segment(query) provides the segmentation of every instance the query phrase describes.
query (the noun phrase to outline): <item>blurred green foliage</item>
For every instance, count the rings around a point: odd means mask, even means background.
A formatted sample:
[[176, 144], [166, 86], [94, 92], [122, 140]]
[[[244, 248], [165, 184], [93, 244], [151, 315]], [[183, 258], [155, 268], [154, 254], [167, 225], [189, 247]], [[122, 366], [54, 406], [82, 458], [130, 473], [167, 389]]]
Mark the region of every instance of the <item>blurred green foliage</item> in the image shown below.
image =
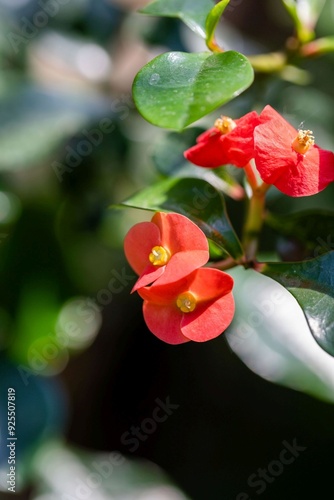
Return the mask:
[[[121, 240], [134, 222], [150, 218], [149, 214], [134, 210], [117, 211], [109, 209], [145, 186], [172, 173], [155, 169], [150, 153], [166, 140], [166, 132], [147, 124], [136, 111], [131, 96], [132, 81], [137, 71], [158, 53], [169, 50], [197, 51], [197, 43], [177, 19], [159, 19], [132, 12], [141, 2], [102, 0], [50, 0], [49, 14], [39, 0], [0, 1], [0, 302], [1, 471], [6, 464], [3, 448], [6, 393], [8, 386], [16, 386], [20, 444], [18, 451], [22, 466], [19, 487], [33, 487], [38, 477], [44, 478], [39, 491], [24, 489], [21, 498], [37, 498], [40, 493], [59, 495], [38, 462], [33, 473], [28, 468], [30, 458], [44, 441], [66, 437], [75, 444], [101, 450], [122, 449], [119, 436], [136, 421], [146, 417], [155, 395], [175, 394], [182, 403], [179, 416], [147, 441], [138, 452], [163, 466], [194, 499], [235, 497], [247, 485], [247, 475], [274, 456], [275, 447], [284, 439], [301, 433], [311, 451], [296, 467], [295, 484], [292, 473], [271, 486], [269, 499], [296, 498], [298, 481], [305, 481], [305, 491], [312, 491], [302, 468], [319, 473], [317, 457], [331, 456], [324, 442], [334, 442], [331, 407], [302, 395], [269, 384], [252, 375], [228, 349], [223, 338], [207, 346], [192, 346], [175, 352], [151, 339], [141, 320], [140, 302], [129, 296], [133, 277], [124, 259]], [[301, 122], [313, 131], [319, 146], [334, 150], [333, 92], [334, 64], [333, 54], [325, 54], [322, 58], [295, 61], [301, 73], [290, 67], [284, 74], [257, 74], [253, 85], [243, 94], [223, 107], [225, 115], [237, 116], [269, 104], [282, 112], [297, 127]], [[277, 50], [294, 28], [280, 1], [247, 0], [231, 2], [218, 29], [224, 44], [247, 54]], [[331, 401], [332, 381], [326, 371], [318, 380], [315, 365], [298, 358], [292, 351], [284, 358], [276, 381]], [[268, 210], [278, 215], [312, 209], [334, 210], [333, 186], [314, 197], [295, 200], [270, 191]], [[283, 241], [268, 224], [262, 236], [261, 250], [274, 258], [283, 254], [286, 261], [297, 253], [294, 235], [286, 234]], [[332, 1], [327, 1], [316, 28], [317, 36], [332, 35], [334, 16]], [[242, 203], [226, 196], [227, 210], [238, 233], [243, 223]], [[269, 342], [271, 355], [284, 350], [271, 330], [260, 331], [259, 346]], [[211, 126], [213, 115], [199, 123], [203, 127]], [[299, 382], [304, 377], [310, 381], [311, 391]], [[315, 494], [325, 494], [319, 483]], [[87, 342], [76, 342], [82, 333]], [[309, 423], [303, 418], [309, 412]]]

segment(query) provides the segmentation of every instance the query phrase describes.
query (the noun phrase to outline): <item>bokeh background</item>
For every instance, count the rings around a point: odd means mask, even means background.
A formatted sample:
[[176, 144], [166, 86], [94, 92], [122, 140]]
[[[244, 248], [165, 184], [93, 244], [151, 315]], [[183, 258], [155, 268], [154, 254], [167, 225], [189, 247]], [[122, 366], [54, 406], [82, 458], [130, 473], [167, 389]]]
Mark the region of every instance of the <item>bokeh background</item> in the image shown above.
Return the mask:
[[[136, 278], [123, 257], [122, 240], [132, 224], [152, 216], [139, 210], [109, 208], [161, 177], [152, 160], [152, 152], [167, 133], [145, 122], [136, 111], [130, 92], [135, 73], [153, 57], [168, 50], [205, 51], [203, 43], [177, 20], [151, 18], [135, 12], [145, 1], [121, 0], [0, 0], [0, 447], [0, 499], [13, 498], [7, 490], [7, 389], [16, 388], [16, 498], [38, 500], [78, 499], [221, 500], [326, 498], [332, 487], [331, 472], [334, 441], [334, 360], [317, 347], [294, 303], [285, 295], [271, 315], [250, 316], [262, 299], [261, 288], [272, 294], [276, 290], [268, 279], [262, 284], [251, 274], [234, 273], [240, 290], [239, 314], [229, 334], [204, 344], [190, 343], [175, 347], [163, 344], [147, 331], [141, 312], [141, 299], [129, 293]], [[270, 103], [297, 125], [302, 122], [314, 132], [322, 147], [334, 149], [333, 93], [334, 55], [328, 54], [317, 60], [299, 61], [282, 74], [258, 74], [253, 86], [223, 109], [233, 117]], [[248, 55], [281, 49], [294, 28], [279, 0], [234, 0], [229, 5], [219, 28], [219, 43]], [[332, 187], [314, 197], [292, 200], [273, 191], [269, 199], [270, 209], [279, 214], [313, 208], [334, 209]], [[305, 256], [297, 240], [279, 237], [271, 228], [265, 229], [260, 249], [274, 258], [297, 259]], [[327, 1], [317, 27], [317, 35], [333, 35], [334, 13], [332, 1]], [[242, 226], [244, 204], [227, 199], [230, 216], [238, 231]], [[290, 464], [279, 461], [286, 444], [299, 446]], [[332, 234], [318, 244], [333, 250]], [[206, 117], [200, 125], [209, 127], [212, 117]], [[239, 324], [251, 324], [253, 336]], [[259, 469], [270, 471], [261, 480]]]

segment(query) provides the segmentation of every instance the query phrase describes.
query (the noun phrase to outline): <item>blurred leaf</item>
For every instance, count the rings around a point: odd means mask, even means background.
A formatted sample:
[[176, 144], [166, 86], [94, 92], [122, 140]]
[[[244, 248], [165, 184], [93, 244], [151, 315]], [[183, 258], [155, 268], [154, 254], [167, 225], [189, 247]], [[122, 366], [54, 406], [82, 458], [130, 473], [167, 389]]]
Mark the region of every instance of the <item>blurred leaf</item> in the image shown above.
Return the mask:
[[222, 0], [216, 4], [211, 10], [207, 17], [206, 22], [206, 42], [208, 47], [210, 47], [214, 39], [214, 35], [216, 28], [223, 13], [230, 0]]
[[261, 269], [261, 272], [277, 281], [290, 291], [290, 292], [296, 299], [303, 310], [312, 334], [317, 342], [325, 351], [334, 356], [334, 250], [314, 259], [302, 262], [290, 263], [265, 263]]
[[226, 168], [222, 167], [213, 170], [204, 168], [197, 167], [186, 160], [183, 153], [187, 149], [195, 143], [196, 139], [205, 129], [198, 127], [191, 127], [179, 133], [175, 132], [170, 132], [164, 135], [162, 139], [155, 144], [152, 155], [152, 159], [155, 166], [159, 172], [166, 176], [183, 177], [194, 177], [204, 179], [215, 187], [234, 199], [242, 199], [244, 195], [244, 190], [232, 176], [227, 172]]
[[[127, 458], [116, 451], [104, 453], [89, 452], [80, 448], [68, 447], [60, 441], [53, 440], [47, 443], [37, 451], [33, 459], [33, 470], [36, 481], [37, 491], [32, 499], [48, 498], [49, 500], [87, 498], [94, 498], [94, 500], [116, 500], [135, 499], [187, 500], [186, 496], [170, 481], [166, 473], [154, 463], [147, 460], [133, 459]], [[127, 431], [125, 432], [125, 444]]]
[[204, 38], [206, 37], [205, 25], [207, 16], [212, 8], [214, 2], [210, 0], [155, 0], [139, 11], [144, 14], [162, 17], [173, 17], [178, 18], [184, 22], [187, 26], [197, 34]]
[[[50, 289], [47, 285], [43, 286], [39, 283], [28, 282], [25, 287], [21, 290], [21, 302], [20, 300], [15, 336], [11, 344], [10, 349], [11, 356], [17, 361], [30, 365], [34, 370], [40, 373], [45, 373], [52, 367], [56, 367], [62, 356], [62, 347], [56, 339], [55, 328], [60, 306], [58, 302], [55, 290]], [[49, 350], [51, 354], [49, 357]]]
[[[17, 481], [16, 486], [17, 492], [28, 485], [31, 480], [30, 474], [31, 458], [36, 448], [42, 445], [44, 441], [54, 437], [64, 431], [67, 416], [66, 407], [66, 398], [62, 386], [55, 377], [47, 378], [37, 376], [24, 364], [14, 364], [3, 352], [0, 356], [0, 397], [2, 402], [7, 401], [8, 389], [12, 387], [15, 391], [17, 440], [16, 445], [16, 459]], [[7, 477], [8, 467], [8, 456], [6, 447], [0, 446], [0, 490], [8, 491]], [[0, 426], [2, 430], [7, 429], [7, 409], [3, 403], [0, 407]], [[1, 437], [5, 440], [5, 432]]]
[[307, 247], [308, 252], [314, 252], [314, 257], [334, 249], [334, 242], [332, 242], [332, 236], [334, 233], [334, 212], [322, 210], [312, 211], [307, 211], [285, 215], [279, 215], [271, 213], [267, 213], [265, 220], [266, 224], [279, 233], [285, 236], [290, 237], [305, 244]]
[[301, 391], [329, 402], [334, 402], [334, 359], [325, 352], [314, 340], [300, 305], [291, 294], [277, 282], [250, 269], [246, 270], [239, 266], [229, 271], [234, 280], [236, 311], [232, 324], [224, 335], [230, 347], [250, 369], [264, 379]]
[[133, 88], [133, 94], [135, 102], [139, 111], [145, 119], [155, 125], [171, 129], [181, 130], [238, 95], [252, 84], [253, 78], [253, 69], [245, 56], [233, 51], [229, 51], [222, 54], [170, 52], [158, 56], [140, 70], [134, 81]]
[[45, 92], [35, 87], [27, 87], [4, 95], [0, 101], [0, 170], [15, 170], [26, 169], [47, 158], [63, 142], [75, 134], [91, 121], [100, 116], [106, 116], [106, 101], [95, 96], [89, 98], [84, 94], [80, 97], [69, 93]]
[[334, 36], [325, 37], [319, 38], [304, 45], [301, 49], [301, 51], [304, 56], [318, 56], [330, 52], [334, 52]]
[[299, 40], [304, 43], [315, 37], [314, 29], [326, 0], [282, 0], [284, 5], [292, 18], [295, 24]]
[[173, 178], [162, 181], [143, 190], [120, 205], [124, 206], [156, 211], [172, 211], [180, 213], [186, 216], [196, 223], [208, 237], [235, 259], [240, 259], [244, 253], [239, 240], [231, 224], [226, 211], [225, 201], [221, 193], [206, 181], [200, 179], [188, 178], [177, 179]]

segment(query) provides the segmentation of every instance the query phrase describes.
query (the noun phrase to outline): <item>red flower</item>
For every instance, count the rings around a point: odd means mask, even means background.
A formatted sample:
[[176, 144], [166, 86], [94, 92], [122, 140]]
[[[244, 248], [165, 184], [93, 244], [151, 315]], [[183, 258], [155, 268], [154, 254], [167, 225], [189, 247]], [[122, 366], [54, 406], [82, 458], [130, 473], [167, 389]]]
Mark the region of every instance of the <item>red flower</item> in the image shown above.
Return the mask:
[[160, 339], [170, 344], [179, 344], [191, 341], [202, 342], [210, 340], [221, 334], [230, 324], [234, 315], [235, 306], [232, 294], [233, 280], [229, 275], [220, 270], [209, 268], [202, 268], [194, 271], [189, 275], [175, 283], [161, 285], [157, 282], [151, 286], [142, 288], [137, 292], [144, 299], [143, 312], [146, 323], [151, 332]]
[[232, 164], [238, 167], [244, 167], [254, 156], [254, 148], [253, 133], [255, 126], [260, 123], [258, 114], [253, 111], [234, 121], [230, 118], [223, 116], [215, 122], [215, 126], [202, 134], [197, 139], [197, 144], [184, 152], [186, 159], [195, 164], [202, 167], [213, 168], [227, 164]]
[[254, 133], [255, 160], [257, 169], [263, 181], [274, 186], [287, 195], [296, 197], [313, 195], [324, 189], [330, 182], [334, 181], [334, 154], [330, 151], [324, 150], [315, 145], [311, 130], [296, 130], [278, 113], [268, 105], [264, 109], [260, 115], [261, 124], [256, 127]]
[[140, 276], [132, 290], [134, 291], [153, 282], [159, 278], [159, 283], [163, 284], [177, 281], [208, 262], [209, 257], [208, 242], [203, 232], [192, 222], [184, 216], [176, 213], [169, 213], [157, 212], [150, 222], [139, 223], [132, 227], [125, 237], [124, 244], [124, 249], [126, 257], [134, 271]]

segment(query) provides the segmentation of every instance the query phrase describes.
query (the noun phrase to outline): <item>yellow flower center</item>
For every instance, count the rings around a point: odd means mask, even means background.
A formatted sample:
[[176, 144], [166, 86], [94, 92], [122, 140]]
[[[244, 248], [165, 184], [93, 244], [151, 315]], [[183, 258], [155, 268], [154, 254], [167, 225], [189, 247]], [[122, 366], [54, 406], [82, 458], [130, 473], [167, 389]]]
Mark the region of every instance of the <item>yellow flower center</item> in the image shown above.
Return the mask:
[[225, 116], [221, 116], [220, 118], [215, 121], [214, 125], [222, 134], [226, 134], [230, 132], [237, 126], [235, 122], [229, 117]]
[[168, 250], [165, 248], [161, 246], [154, 246], [151, 251], [149, 255], [149, 261], [155, 266], [161, 266], [167, 264], [170, 258], [170, 254]]
[[298, 153], [303, 155], [304, 154], [314, 145], [314, 139], [313, 132], [309, 130], [298, 130], [298, 133], [294, 140], [293, 140], [291, 145], [294, 151]]
[[195, 309], [196, 305], [196, 299], [192, 293], [188, 292], [184, 292], [178, 296], [176, 303], [179, 308], [182, 312], [187, 313], [191, 312]]

